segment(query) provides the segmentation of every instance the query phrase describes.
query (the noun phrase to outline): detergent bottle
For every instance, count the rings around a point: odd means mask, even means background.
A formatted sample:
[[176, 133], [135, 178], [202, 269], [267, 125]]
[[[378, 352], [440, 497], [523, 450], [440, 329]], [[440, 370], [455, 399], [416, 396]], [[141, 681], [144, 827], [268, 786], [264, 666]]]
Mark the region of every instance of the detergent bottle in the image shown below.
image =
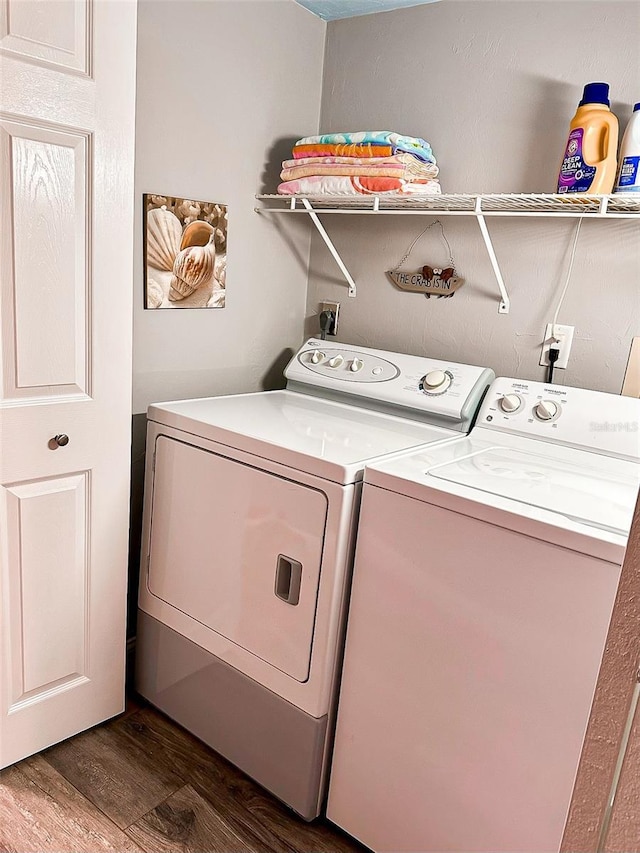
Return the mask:
[[570, 124], [570, 132], [558, 179], [557, 193], [577, 193], [608, 194], [612, 191], [616, 177], [617, 167], [618, 122], [616, 116], [610, 111], [609, 84], [601, 82], [587, 83], [575, 115]]
[[629, 192], [640, 193], [640, 103], [635, 103], [631, 117], [624, 133], [619, 156], [619, 171], [615, 189], [615, 192]]

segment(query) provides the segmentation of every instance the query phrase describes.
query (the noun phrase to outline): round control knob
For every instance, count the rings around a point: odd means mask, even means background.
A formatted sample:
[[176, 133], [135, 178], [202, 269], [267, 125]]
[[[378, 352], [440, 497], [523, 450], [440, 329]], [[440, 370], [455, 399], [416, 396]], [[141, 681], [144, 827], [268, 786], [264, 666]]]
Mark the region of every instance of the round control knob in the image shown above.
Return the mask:
[[499, 405], [502, 411], [506, 413], [513, 413], [519, 410], [522, 405], [522, 398], [516, 394], [508, 394], [499, 399]]
[[309, 357], [309, 361], [314, 364], [318, 364], [324, 359], [325, 355], [324, 353], [318, 350], [314, 350]]
[[559, 411], [558, 404], [552, 401], [546, 400], [542, 400], [534, 406], [534, 413], [539, 420], [548, 421], [554, 419], [557, 415]]
[[328, 364], [330, 368], [335, 368], [340, 367], [343, 363], [344, 359], [343, 359], [342, 355], [338, 354], [329, 360]]
[[447, 378], [445, 372], [441, 370], [435, 370], [427, 374], [424, 379], [424, 385], [430, 388], [437, 388], [444, 384]]
[[58, 434], [53, 437], [50, 442], [53, 446], [58, 447], [62, 447], [66, 446], [69, 442], [69, 437], [65, 434]]
[[425, 392], [443, 392], [447, 389], [451, 382], [451, 378], [449, 374], [442, 370], [435, 370], [426, 374], [422, 381], [422, 387]]
[[356, 357], [355, 356], [350, 365], [350, 371], [355, 372], [361, 370], [364, 364], [363, 360]]

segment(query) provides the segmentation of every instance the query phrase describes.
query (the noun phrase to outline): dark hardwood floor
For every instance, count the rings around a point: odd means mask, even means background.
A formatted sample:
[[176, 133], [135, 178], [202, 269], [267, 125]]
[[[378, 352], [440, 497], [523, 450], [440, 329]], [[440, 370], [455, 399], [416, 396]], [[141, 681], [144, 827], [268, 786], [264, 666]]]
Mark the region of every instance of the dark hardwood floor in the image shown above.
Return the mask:
[[109, 850], [121, 853], [288, 853], [367, 853], [366, 849], [323, 819], [307, 824], [236, 768], [153, 708], [133, 701], [125, 714], [0, 772], [0, 853], [96, 853]]

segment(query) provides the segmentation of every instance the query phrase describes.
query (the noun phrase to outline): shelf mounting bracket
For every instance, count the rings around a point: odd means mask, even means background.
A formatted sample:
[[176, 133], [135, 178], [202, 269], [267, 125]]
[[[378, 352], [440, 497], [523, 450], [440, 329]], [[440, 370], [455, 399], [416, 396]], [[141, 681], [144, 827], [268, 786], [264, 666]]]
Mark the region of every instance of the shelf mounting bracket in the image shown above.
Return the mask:
[[349, 286], [348, 295], [354, 299], [356, 296], [356, 284], [353, 278], [349, 272], [341, 257], [319, 219], [317, 214], [307, 198], [300, 199], [319, 233], [343, 274]]
[[497, 311], [502, 314], [508, 314], [510, 310], [510, 300], [498, 262], [482, 209], [481, 205], [482, 197], [478, 195], [475, 205], [475, 212], [478, 223], [500, 292], [501, 300]]

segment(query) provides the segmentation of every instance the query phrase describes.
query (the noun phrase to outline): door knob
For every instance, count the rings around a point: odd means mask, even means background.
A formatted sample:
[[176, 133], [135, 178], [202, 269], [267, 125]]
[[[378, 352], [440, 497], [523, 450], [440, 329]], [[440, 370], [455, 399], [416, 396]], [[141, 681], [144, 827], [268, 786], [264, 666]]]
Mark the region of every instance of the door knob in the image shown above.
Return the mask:
[[53, 437], [49, 442], [49, 446], [53, 449], [66, 446], [69, 442], [69, 437], [65, 434], [58, 434]]

